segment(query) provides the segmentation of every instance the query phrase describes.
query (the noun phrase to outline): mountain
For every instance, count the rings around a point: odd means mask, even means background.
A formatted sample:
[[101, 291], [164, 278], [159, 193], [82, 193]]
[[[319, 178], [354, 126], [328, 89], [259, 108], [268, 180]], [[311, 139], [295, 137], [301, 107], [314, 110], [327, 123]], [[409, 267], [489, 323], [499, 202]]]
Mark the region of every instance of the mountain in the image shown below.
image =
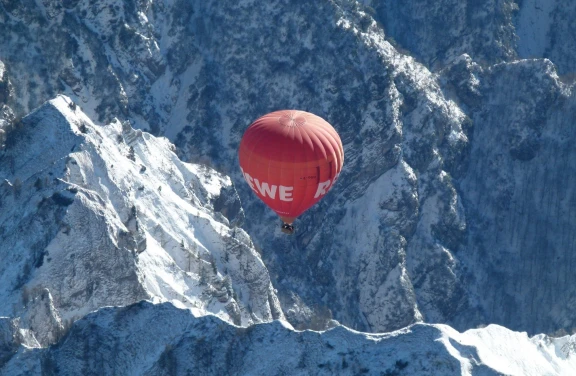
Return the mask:
[[247, 234], [235, 226], [243, 221], [243, 213], [229, 179], [204, 166], [180, 163], [169, 141], [132, 128], [126, 123], [94, 124], [71, 99], [60, 95], [25, 117], [8, 132], [0, 157], [1, 175], [5, 177], [2, 189], [2, 291], [3, 311], [0, 318], [0, 375], [73, 374], [232, 374], [309, 374], [312, 369], [321, 374], [433, 375], [438, 374], [522, 375], [571, 374], [576, 367], [573, 356], [575, 336], [552, 338], [541, 334], [532, 337], [495, 325], [460, 333], [445, 325], [415, 324], [394, 332], [379, 334], [359, 333], [332, 321], [330, 331], [296, 331], [285, 319], [266, 271]]
[[[575, 326], [573, 257], [576, 247], [572, 229], [576, 227], [574, 184], [575, 168], [573, 121], [575, 117], [573, 21], [576, 9], [571, 2], [535, 0], [403, 2], [334, 0], [281, 2], [168, 0], [161, 2], [70, 0], [71, 1], [0, 2], [0, 193], [2, 204], [0, 235], [2, 316], [4, 333], [19, 333], [20, 341], [4, 340], [6, 354], [13, 354], [19, 343], [34, 347], [58, 343], [76, 320], [106, 305], [125, 306], [146, 299], [192, 309], [195, 316], [213, 314], [240, 327], [277, 320], [296, 329], [324, 330], [341, 324], [358, 331], [376, 333], [395, 331], [422, 321], [450, 325], [460, 332], [493, 323], [530, 335], [572, 333]], [[253, 196], [238, 170], [236, 150], [244, 129], [260, 115], [281, 108], [301, 108], [326, 118], [340, 133], [345, 149], [344, 171], [331, 193], [298, 220], [293, 238], [280, 234], [278, 218]]]
[[[324, 328], [332, 316], [355, 329], [382, 331], [402, 327], [421, 318], [405, 257], [407, 238], [413, 233], [420, 213], [419, 180], [451, 190], [451, 184], [440, 175], [443, 158], [435, 151], [449, 134], [451, 140], [445, 143], [453, 160], [466, 150], [467, 138], [464, 132], [468, 119], [455, 103], [443, 99], [443, 93], [434, 76], [411, 58], [398, 53], [386, 40], [375, 22], [352, 3], [295, 3], [288, 12], [285, 4], [271, 3], [260, 10], [244, 2], [231, 4], [177, 3], [139, 8], [133, 3], [88, 6], [87, 1], [28, 8], [4, 6], [4, 24], [7, 75], [12, 87], [6, 104], [20, 115], [37, 105], [39, 99], [61, 90], [79, 103], [89, 116], [100, 122], [112, 121], [112, 116], [121, 116], [137, 127], [163, 133], [172, 138], [183, 158], [213, 165], [235, 180], [248, 219], [243, 227], [251, 234], [263, 234], [255, 240], [279, 290], [279, 298], [290, 321], [298, 327]], [[235, 149], [245, 126], [259, 114], [277, 107], [300, 107], [326, 116], [340, 132], [346, 147], [346, 166], [337, 190], [299, 223], [299, 236], [290, 243], [280, 235], [273, 215], [251, 196], [237, 169]], [[348, 226], [349, 221], [339, 223], [347, 204], [365, 195], [366, 188], [376, 181], [389, 192], [373, 217], [390, 216], [383, 226], [376, 217], [356, 232], [362, 237], [358, 251], [348, 243], [359, 244], [359, 239], [334, 236], [336, 226]], [[442, 250], [432, 247], [426, 261], [436, 260], [430, 268], [459, 294], [453, 265], [445, 265]], [[25, 24], [44, 29], [43, 33], [19, 32]], [[342, 243], [335, 255], [324, 239]], [[402, 113], [410, 111], [412, 122], [405, 128]], [[39, 72], [36, 80], [25, 80], [26, 72]], [[415, 179], [415, 165], [428, 178]], [[42, 62], [49, 69], [38, 69], [33, 62]], [[283, 27], [271, 28], [272, 22], [282, 22]], [[430, 138], [441, 128], [441, 139]], [[433, 239], [428, 226], [423, 236]], [[386, 172], [395, 176], [395, 182], [384, 176]], [[447, 299], [462, 299], [450, 292]], [[282, 54], [286, 44], [295, 46]], [[352, 214], [345, 218], [360, 223]], [[266, 39], [254, 43], [256, 35]], [[416, 126], [412, 134], [409, 130], [413, 121]], [[429, 220], [435, 221], [436, 207]], [[426, 169], [435, 157], [430, 173]], [[403, 142], [411, 146], [403, 151]], [[366, 31], [356, 28], [358, 22]], [[38, 81], [43, 85], [26, 84]]]
[[146, 298], [155, 302], [174, 301], [178, 306], [191, 308], [196, 315], [215, 314], [231, 323], [243, 326], [284, 318], [265, 266], [247, 234], [235, 225], [244, 218], [238, 198], [229, 179], [204, 166], [182, 163], [173, 152], [173, 145], [164, 138], [157, 138], [118, 121], [104, 126], [96, 125], [67, 97], [60, 96], [27, 115], [8, 135], [5, 148], [0, 155], [1, 196], [0, 271], [0, 316], [19, 318], [18, 327], [25, 334], [27, 346], [45, 346], [57, 341], [73, 321], [104, 306], [132, 304]]
[[141, 302], [127, 307], [107, 307], [88, 315], [75, 323], [61, 343], [50, 348], [32, 349], [24, 347], [0, 370], [0, 374], [11, 375], [183, 375], [187, 374], [204, 375], [224, 374], [229, 375], [308, 375], [312, 373], [322, 375], [467, 375], [535, 375], [571, 374], [576, 371], [576, 362], [573, 355], [576, 338], [568, 336], [554, 339], [541, 335], [530, 338], [524, 333], [517, 333], [496, 325], [460, 333], [445, 325], [415, 324], [400, 330], [383, 334], [359, 333], [341, 326], [323, 332], [307, 331], [295, 331], [280, 321], [258, 324], [245, 328], [233, 326], [214, 316], [193, 317], [188, 310], [175, 308], [171, 303], [154, 304]]

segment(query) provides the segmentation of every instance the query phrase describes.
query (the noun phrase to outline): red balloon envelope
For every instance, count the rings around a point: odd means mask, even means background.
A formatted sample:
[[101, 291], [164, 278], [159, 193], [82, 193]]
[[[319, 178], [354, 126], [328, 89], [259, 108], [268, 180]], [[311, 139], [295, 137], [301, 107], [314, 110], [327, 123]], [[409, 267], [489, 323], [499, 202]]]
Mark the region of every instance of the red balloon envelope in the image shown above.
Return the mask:
[[247, 128], [240, 143], [239, 152], [239, 162], [245, 179], [257, 196], [281, 217], [286, 224], [291, 224], [296, 218], [322, 198], [331, 188], [337, 179], [343, 165], [344, 153], [340, 137], [332, 126], [320, 117], [304, 111], [292, 110], [283, 110], [270, 113], [259, 118]]

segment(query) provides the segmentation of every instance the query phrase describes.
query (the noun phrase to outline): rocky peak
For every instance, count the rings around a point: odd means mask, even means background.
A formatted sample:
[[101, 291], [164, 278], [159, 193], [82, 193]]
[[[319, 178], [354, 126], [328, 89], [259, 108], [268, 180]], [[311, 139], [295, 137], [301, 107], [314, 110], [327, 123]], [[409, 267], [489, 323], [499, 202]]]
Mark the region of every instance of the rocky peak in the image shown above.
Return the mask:
[[248, 236], [241, 229], [230, 226], [241, 214], [229, 179], [206, 167], [182, 163], [176, 156], [170, 143], [117, 121], [104, 126], [96, 125], [68, 97], [60, 96], [23, 118], [21, 126], [8, 134], [7, 147], [2, 151], [0, 173], [3, 181], [0, 243], [2, 252], [0, 295], [5, 303], [0, 315], [20, 318], [20, 329], [29, 331], [41, 345], [51, 344], [72, 321], [102, 306], [131, 304], [142, 299], [177, 301], [178, 306], [187, 307], [199, 315], [212, 313], [238, 325], [247, 325], [283, 317], [266, 269]]

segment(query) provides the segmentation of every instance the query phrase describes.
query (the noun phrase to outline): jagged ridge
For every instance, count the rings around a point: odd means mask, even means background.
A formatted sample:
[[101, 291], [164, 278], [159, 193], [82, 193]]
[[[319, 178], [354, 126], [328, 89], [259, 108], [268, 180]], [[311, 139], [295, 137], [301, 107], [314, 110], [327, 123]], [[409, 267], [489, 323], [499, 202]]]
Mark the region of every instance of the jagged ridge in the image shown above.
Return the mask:
[[275, 374], [308, 375], [312, 373], [322, 375], [347, 375], [370, 374], [397, 375], [491, 375], [512, 374], [517, 375], [572, 374], [576, 369], [574, 353], [575, 336], [552, 339], [545, 336], [528, 337], [525, 333], [515, 333], [496, 325], [460, 333], [444, 325], [416, 324], [401, 330], [385, 334], [366, 334], [339, 327], [324, 332], [294, 331], [279, 321], [242, 328], [233, 326], [213, 316], [196, 318], [187, 310], [179, 309], [168, 303], [155, 305], [145, 302], [121, 308], [104, 308], [76, 322], [61, 343], [46, 349], [20, 349], [0, 371], [5, 376], [52, 374], [66, 375], [89, 374], [108, 375], [215, 374], [238, 375], [268, 375]]
[[211, 312], [241, 326], [283, 317], [266, 269], [245, 231], [229, 225], [242, 220], [242, 212], [229, 179], [206, 167], [182, 163], [173, 152], [173, 146], [165, 139], [155, 137], [117, 121], [105, 126], [98, 126], [91, 122], [69, 98], [61, 96], [44, 105], [23, 119], [21, 125], [9, 134], [5, 148], [0, 155], [1, 198], [0, 273], [0, 300], [4, 303], [0, 309], [0, 316], [19, 317], [19, 328], [30, 332], [35, 339], [29, 346], [45, 345], [56, 341], [71, 321], [103, 306], [128, 304], [144, 299], [175, 301], [200, 315]]

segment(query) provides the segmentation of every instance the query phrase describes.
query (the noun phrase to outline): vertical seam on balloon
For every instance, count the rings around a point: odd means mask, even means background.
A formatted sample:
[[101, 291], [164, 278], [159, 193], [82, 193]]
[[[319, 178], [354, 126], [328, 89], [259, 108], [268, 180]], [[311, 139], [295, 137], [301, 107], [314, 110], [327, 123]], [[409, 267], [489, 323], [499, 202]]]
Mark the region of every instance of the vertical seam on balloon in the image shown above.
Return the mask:
[[[282, 177], [283, 155], [284, 151], [281, 151], [280, 159], [274, 161], [279, 163], [280, 173], [280, 177], [277, 186], [276, 194], [274, 198], [270, 201], [273, 206], [272, 210], [279, 216], [278, 210], [283, 211], [283, 204], [280, 199], [280, 184], [282, 180], [281, 177]], [[272, 158], [269, 158], [267, 162], [268, 166], [267, 165], [266, 181], [270, 184]], [[274, 118], [278, 121], [277, 115], [271, 116], [270, 117]], [[278, 126], [281, 126], [281, 123], [278, 122]]]
[[[299, 209], [300, 210], [304, 211], [311, 207], [313, 205], [308, 205], [307, 207], [303, 208], [305, 206], [304, 203], [311, 200], [306, 200], [306, 198], [311, 198], [312, 202], [314, 200], [313, 196], [311, 196], [317, 188], [317, 186], [310, 185], [308, 184], [308, 180], [306, 180], [307, 182], [306, 191], [306, 195], [304, 196]], [[315, 159], [314, 162], [317, 163], [318, 157], [318, 149], [315, 144], [313, 139], [308, 131], [309, 131], [308, 127], [303, 127], [302, 131], [305, 133], [312, 142]], [[308, 193], [309, 188], [313, 188], [311, 190], [311, 194]], [[307, 161], [308, 163], [308, 158]]]
[[[329, 141], [322, 135], [321, 134], [322, 138], [319, 138], [321, 137], [315, 135], [318, 142], [322, 147], [324, 155], [324, 158], [320, 158], [320, 157], [317, 152], [315, 152], [317, 161], [323, 160], [325, 161], [327, 160], [329, 155], [326, 149], [327, 149], [328, 146], [332, 150], [332, 154], [334, 154], [333, 147]], [[320, 167], [318, 164], [317, 168], [318, 174], [318, 184], [322, 183], [321, 182], [320, 175]], [[327, 147], [324, 147], [323, 142], [325, 142], [328, 144]], [[319, 127], [315, 129], [320, 129], [320, 127]]]
[[[307, 192], [308, 186], [307, 184], [304, 191], [304, 194], [302, 194], [298, 204], [294, 209], [292, 212], [294, 217], [296, 217], [300, 215], [300, 209], [302, 205], [302, 204], [307, 196]], [[302, 137], [302, 133], [305, 130], [300, 128], [302, 127], [296, 126], [297, 130], [300, 135], [303, 142], [304, 142], [304, 137]], [[308, 159], [307, 153], [304, 154], [305, 157], [304, 168], [307, 169]]]
[[297, 127], [303, 141], [308, 142], [310, 143], [312, 148], [314, 148], [314, 144], [308, 133], [306, 132], [304, 127]]
[[[342, 169], [344, 156], [343, 155], [343, 148], [341, 147], [341, 143], [336, 140], [334, 140], [335, 145], [331, 145], [332, 151], [333, 149], [333, 154], [336, 159], [335, 164], [336, 162], [336, 168], [334, 172], [334, 176], [339, 173]], [[331, 173], [331, 177], [334, 178], [333, 177]]]
[[336, 144], [338, 144], [334, 138], [330, 133], [330, 132], [319, 125], [317, 128], [317, 129], [326, 140], [328, 144], [334, 153], [337, 151], [335, 149], [334, 151], [334, 146], [332, 141], [336, 142]]
[[[287, 205], [290, 218], [291, 217], [298, 217], [294, 214], [295, 212], [295, 199], [294, 195], [298, 189], [297, 187], [298, 179], [298, 175], [299, 173], [297, 168], [292, 168], [292, 185], [293, 189], [292, 192], [293, 202]], [[294, 126], [290, 128], [292, 128], [293, 142], [303, 144], [304, 140], [300, 131], [299, 126]], [[294, 167], [296, 165], [297, 155], [296, 153], [292, 153], [292, 162]], [[298, 138], [296, 138], [296, 132], [298, 132]]]
[[[248, 171], [252, 171], [252, 167], [253, 163], [260, 163], [260, 161], [254, 161], [252, 157], [255, 153], [257, 146], [261, 141], [263, 139], [266, 137], [266, 134], [262, 134], [262, 135], [258, 137], [256, 142], [254, 142], [254, 146], [250, 153], [248, 160]], [[264, 116], [260, 118], [253, 124], [257, 125], [250, 131], [254, 131], [256, 127], [260, 124], [258, 120], [262, 119]], [[261, 199], [259, 200], [263, 200], [260, 197], [259, 190], [257, 188], [253, 191], [257, 194], [255, 195]], [[262, 202], [267, 206], [266, 202]]]
[[[343, 164], [344, 157], [343, 148], [341, 141], [342, 140], [338, 141], [328, 130], [329, 129], [320, 128], [319, 129], [330, 137], [334, 142], [337, 146], [337, 150], [334, 150], [334, 154], [336, 154], [336, 158], [338, 159], [340, 169], [342, 168]], [[332, 149], [334, 149], [334, 145], [331, 145]]]
[[[319, 148], [324, 154], [326, 159], [327, 153], [326, 149], [323, 144], [321, 139], [316, 134], [312, 133], [308, 133], [307, 128], [305, 131], [306, 133], [313, 142], [314, 148], [314, 152], [318, 160], [318, 153], [317, 149]], [[317, 142], [315, 144], [314, 141], [315, 141]], [[316, 129], [320, 129], [319, 127]]]
[[[313, 186], [308, 184], [308, 180], [307, 179], [306, 194], [304, 197], [308, 197], [308, 188], [312, 186], [312, 194], [314, 194], [314, 191], [318, 189], [318, 183], [315, 187]], [[313, 152], [314, 150], [315, 159], [315, 163], [317, 164], [319, 159], [318, 152], [318, 148], [314, 147]], [[308, 136], [311, 141], [312, 139], [308, 131], [308, 128], [304, 127], [303, 126], [302, 131]], [[318, 182], [320, 178], [320, 170], [318, 164], [317, 166], [316, 164], [318, 176]], [[310, 205], [306, 208], [302, 210], [306, 210], [313, 205]], [[312, 195], [312, 201], [314, 201], [315, 200]], [[302, 203], [299, 208], [299, 210], [302, 206]], [[315, 146], [314, 144], [313, 142], [313, 146]], [[304, 200], [301, 201], [304, 202]]]
[[[263, 133], [259, 136], [256, 137], [258, 137], [256, 143], [255, 141], [254, 146], [252, 150], [252, 151], [256, 150], [256, 147], [261, 140], [261, 139], [266, 137], [266, 135], [267, 134]], [[262, 127], [260, 125], [260, 123], [252, 123], [255, 125], [254, 128], [251, 129], [252, 132], [256, 131], [258, 127]]]
[[[305, 185], [303, 193], [300, 198], [299, 202], [294, 211], [295, 215], [297, 216], [301, 215], [304, 210], [301, 209], [304, 203], [308, 196], [308, 179], [304, 179]], [[309, 135], [306, 131], [306, 123], [302, 126], [298, 126], [296, 127], [300, 135], [302, 140], [302, 145], [306, 144], [309, 140], [313, 147], [314, 147], [313, 143]], [[304, 153], [305, 158], [304, 165], [303, 163], [305, 174], [307, 174], [308, 166], [308, 153]], [[307, 140], [304, 138], [303, 133], [307, 138]]]
[[[267, 165], [266, 182], [269, 183], [270, 183], [270, 167], [271, 159], [269, 158], [267, 162], [268, 166]], [[273, 206], [277, 206], [274, 204], [275, 198], [272, 198], [271, 203], [275, 205]], [[263, 181], [260, 183], [262, 187], [263, 183], [264, 185], [264, 181]], [[272, 209], [274, 211], [275, 211], [273, 207]], [[265, 195], [262, 196], [266, 197]], [[278, 193], [277, 191], [276, 193]]]
[[[316, 129], [320, 131], [323, 141], [327, 143], [327, 147], [332, 150], [332, 156], [336, 156], [338, 158], [337, 154], [339, 150], [335, 150], [334, 146], [330, 139], [336, 143], [336, 145], [340, 145], [330, 134], [330, 132], [322, 126], [324, 124], [315, 124], [317, 125]], [[320, 166], [317, 166], [318, 180], [318, 185], [320, 182]], [[322, 141], [319, 136], [315, 136], [320, 144]], [[318, 155], [315, 149], [316, 158], [318, 161]], [[326, 158], [328, 158], [328, 154], [325, 149]], [[315, 203], [321, 199], [319, 198], [315, 199]], [[329, 178], [332, 179], [331, 173]], [[330, 136], [331, 137], [327, 137], [327, 135]]]
[[332, 127], [329, 123], [325, 122], [321, 124], [319, 124], [319, 129], [320, 129], [330, 135], [333, 140], [339, 139], [339, 136], [337, 132], [334, 127]]
[[[293, 214], [296, 201], [295, 200], [295, 193], [297, 192], [297, 188], [295, 183], [296, 177], [296, 172], [294, 167], [296, 158], [297, 158], [296, 153], [291, 153], [292, 159], [291, 164], [292, 162], [291, 176], [292, 174], [292, 201], [286, 203], [286, 207], [288, 208], [285, 215], [283, 216], [290, 217], [295, 217]], [[294, 126], [292, 130], [294, 137], [293, 141], [298, 141], [294, 138], [296, 138], [296, 133], [297, 129], [293, 129], [298, 127], [295, 127]]]
[[[283, 202], [280, 198], [280, 187], [283, 180], [284, 168], [284, 160], [285, 150], [281, 150], [280, 156], [276, 162], [280, 162], [278, 167], [279, 171], [279, 178], [277, 184], [277, 198], [271, 201], [275, 207], [271, 209], [278, 215], [281, 216], [285, 216], [285, 214], [278, 213], [277, 211], [286, 212], [287, 203]], [[268, 181], [270, 181], [271, 165], [272, 160], [268, 158], [268, 162], [267, 175]], [[281, 115], [286, 111], [281, 111], [276, 115], [271, 117], [276, 118], [279, 127], [283, 125], [279, 122]], [[282, 136], [287, 138], [290, 129], [286, 130], [282, 128]]]
[[[296, 186], [297, 178], [297, 170], [294, 168], [292, 168], [292, 187], [293, 185], [292, 194], [292, 198], [293, 202], [289, 203], [287, 212], [288, 212], [290, 217], [294, 217], [295, 219], [294, 213], [294, 209], [295, 199], [294, 194], [296, 190], [297, 192], [297, 184]], [[293, 165], [291, 166], [295, 166], [296, 158], [297, 158], [296, 153], [292, 153]], [[294, 137], [297, 129], [297, 127], [293, 127], [292, 130]], [[300, 136], [300, 140], [302, 140], [301, 135]]]
[[[279, 171], [278, 186], [277, 190], [278, 198], [279, 209], [283, 212], [285, 213], [288, 202], [281, 200], [280, 196], [281, 186], [283, 185], [284, 181], [284, 172], [285, 168], [284, 167], [286, 151], [284, 148], [281, 153], [280, 162], [279, 166], [277, 167]], [[289, 129], [285, 131], [284, 136], [287, 137], [291, 131], [291, 129]]]

